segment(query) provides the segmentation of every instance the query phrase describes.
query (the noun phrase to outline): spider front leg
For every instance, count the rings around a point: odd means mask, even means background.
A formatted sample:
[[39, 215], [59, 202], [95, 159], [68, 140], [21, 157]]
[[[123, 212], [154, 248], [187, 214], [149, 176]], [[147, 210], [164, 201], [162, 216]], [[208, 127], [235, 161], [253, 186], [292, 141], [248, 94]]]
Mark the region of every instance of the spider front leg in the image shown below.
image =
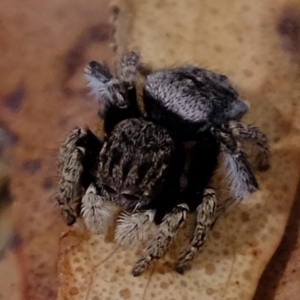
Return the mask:
[[102, 142], [89, 130], [87, 130], [76, 128], [66, 139], [63, 143], [60, 148], [58, 161], [59, 173], [60, 173], [59, 186], [56, 198], [61, 209], [61, 213], [67, 225], [71, 225], [76, 222], [77, 217], [79, 216], [81, 199], [85, 190], [90, 184], [92, 180], [91, 170], [92, 170], [95, 164], [97, 157], [102, 146]]
[[98, 113], [101, 118], [105, 118], [107, 111], [109, 107], [114, 106], [121, 108], [126, 108], [128, 104], [126, 98], [124, 98], [125, 90], [118, 79], [114, 78], [107, 66], [105, 64], [101, 64], [95, 61], [91, 61], [85, 69], [85, 75], [87, 82], [87, 87], [91, 90], [91, 94], [93, 94], [98, 101], [100, 105], [100, 109]]
[[158, 231], [153, 237], [150, 242], [148, 246], [145, 250], [143, 255], [137, 262], [132, 270], [133, 276], [138, 276], [142, 274], [145, 270], [150, 265], [153, 260], [161, 258], [167, 251], [171, 241], [185, 221], [189, 209], [186, 204], [182, 203], [177, 205], [170, 213], [167, 213], [158, 227]]
[[241, 149], [240, 143], [235, 138], [232, 134], [222, 131], [218, 128], [214, 128], [213, 133], [221, 144], [221, 148], [224, 158], [226, 175], [230, 185], [231, 192], [236, 199], [241, 200], [246, 198], [253, 193], [258, 189], [258, 184], [254, 174], [252, 170], [246, 154]]
[[256, 127], [239, 122], [235, 121], [231, 121], [224, 125], [223, 126], [225, 129], [232, 133], [232, 135], [241, 141], [245, 141], [253, 144], [258, 147], [259, 152], [257, 158], [257, 164], [259, 169], [263, 171], [268, 169], [270, 165], [269, 164], [269, 150], [267, 136]]
[[95, 186], [94, 183], [91, 183], [82, 199], [81, 213], [85, 224], [88, 230], [89, 230], [94, 234], [99, 234], [104, 233], [107, 231], [109, 224], [111, 220], [111, 205], [107, 197], [102, 189]]
[[215, 191], [212, 189], [206, 189], [203, 196], [203, 202], [198, 206], [196, 210], [197, 214], [195, 227], [189, 244], [188, 248], [181, 253], [177, 263], [175, 267], [176, 272], [183, 274], [189, 267], [191, 263], [204, 244], [206, 240], [208, 233], [213, 225], [216, 219], [216, 203], [217, 201]]

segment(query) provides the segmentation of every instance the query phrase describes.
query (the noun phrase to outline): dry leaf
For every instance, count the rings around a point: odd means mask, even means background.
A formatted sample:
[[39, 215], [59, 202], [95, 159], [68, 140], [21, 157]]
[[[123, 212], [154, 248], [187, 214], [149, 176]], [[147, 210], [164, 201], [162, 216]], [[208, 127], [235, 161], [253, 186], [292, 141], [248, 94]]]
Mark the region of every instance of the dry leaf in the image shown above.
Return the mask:
[[[248, 121], [260, 125], [271, 137], [274, 155], [273, 165], [276, 169], [261, 175], [263, 199], [255, 198], [225, 215], [210, 236], [206, 250], [200, 255], [194, 268], [205, 268], [192, 280], [201, 283], [197, 297], [209, 293], [201, 299], [218, 299], [218, 292], [209, 287], [214, 278], [227, 280], [229, 289], [237, 285], [233, 299], [249, 299], [254, 290], [259, 276], [278, 244], [290, 210], [298, 178], [299, 118], [299, 37], [300, 9], [298, 0], [235, 1], [174, 1], [171, 7], [169, 1], [125, 1], [120, 4], [121, 11], [118, 18], [118, 53], [137, 44], [146, 61], [155, 60], [156, 67], [190, 61], [228, 74], [239, 90], [252, 104]], [[93, 0], [88, 3], [75, 0], [34, 1], [2, 0], [0, 4], [1, 28], [0, 38], [3, 51], [0, 61], [1, 71], [1, 123], [15, 138], [15, 149], [10, 149], [12, 172], [12, 192], [16, 203], [12, 208], [14, 235], [10, 247], [0, 258], [0, 296], [4, 299], [55, 299], [57, 287], [57, 240], [64, 228], [51, 197], [54, 191], [55, 173], [55, 150], [63, 138], [74, 125], [92, 125], [97, 105], [87, 100], [83, 89], [82, 68], [91, 59], [111, 61], [112, 53], [108, 48], [110, 27], [106, 22], [107, 0]], [[85, 252], [78, 253], [76, 244], [81, 244], [81, 249], [86, 250], [88, 235], [74, 230], [62, 239], [60, 277], [62, 286], [61, 294], [70, 299], [78, 298], [70, 295], [66, 279], [70, 280], [69, 287], [85, 287], [81, 295], [86, 296], [85, 291], [89, 288], [91, 299], [101, 298], [102, 293], [112, 300], [126, 297], [137, 298], [135, 290], [141, 287], [143, 294], [146, 290], [128, 274], [130, 267], [126, 266], [126, 273], [116, 268], [118, 281], [109, 283], [110, 295], [105, 280], [98, 282], [97, 277], [105, 270], [103, 266], [96, 267], [100, 260], [93, 261], [95, 273], [91, 279], [91, 265], [76, 265], [74, 278], [71, 271], [76, 261], [69, 260], [74, 256], [82, 258]], [[283, 281], [276, 299], [285, 300], [298, 299], [297, 284], [293, 289]], [[243, 275], [239, 276], [239, 263], [244, 261], [241, 253], [258, 257]], [[161, 275], [161, 286], [155, 286], [155, 293], [159, 294], [173, 290], [176, 285], [166, 286], [165, 275]], [[99, 238], [100, 246], [88, 248], [106, 258], [111, 252], [102, 255], [108, 246]], [[228, 261], [228, 267], [234, 277], [227, 276], [228, 272], [219, 269], [219, 261]], [[213, 272], [212, 264], [216, 264], [216, 271], [208, 277], [210, 283], [202, 285], [202, 274]], [[181, 277], [181, 293], [188, 297], [185, 277]], [[222, 249], [229, 248], [229, 253], [223, 251], [211, 253], [217, 240]], [[127, 282], [132, 281], [134, 285], [118, 288], [119, 280]], [[247, 284], [239, 288], [234, 278], [246, 280]], [[241, 218], [245, 220], [252, 219], [240, 228], [238, 222]], [[299, 281], [299, 274], [290, 269], [294, 279]], [[291, 266], [295, 266], [299, 259], [293, 255]], [[152, 288], [150, 284], [146, 291], [147, 298]], [[132, 262], [134, 253], [126, 252]], [[80, 276], [86, 272], [86, 283]], [[156, 272], [164, 271], [157, 265]], [[219, 292], [225, 294], [222, 284]], [[294, 160], [290, 167], [286, 161]], [[248, 245], [249, 240], [255, 242], [252, 246]], [[241, 296], [241, 291], [245, 292], [246, 296]]]
[[235, 0], [229, 1], [201, 1], [197, 0], [177, 1], [147, 1], [125, 0], [117, 2], [114, 9], [116, 29], [116, 44], [119, 55], [125, 49], [133, 49], [140, 52], [145, 62], [157, 68], [167, 67], [188, 62], [193, 63], [228, 75], [243, 97], [251, 103], [251, 113], [246, 117], [247, 122], [260, 126], [269, 135], [272, 155], [272, 167], [269, 171], [259, 174], [260, 191], [239, 206], [226, 213], [219, 221], [211, 233], [204, 250], [200, 253], [193, 266], [192, 270], [181, 276], [172, 271], [169, 257], [155, 263], [152, 268], [140, 277], [135, 278], [130, 275], [130, 270], [137, 257], [135, 251], [125, 251], [100, 236], [91, 236], [77, 230], [71, 230], [60, 241], [61, 248], [59, 268], [61, 276], [60, 281], [59, 299], [165, 299], [216, 299], [221, 300], [252, 299], [261, 274], [277, 247], [283, 234], [295, 195], [299, 177], [300, 118], [299, 103], [300, 92], [299, 79], [299, 37], [296, 38], [294, 24], [287, 7], [299, 12], [299, 5], [291, 1], [270, 0], [257, 2]]

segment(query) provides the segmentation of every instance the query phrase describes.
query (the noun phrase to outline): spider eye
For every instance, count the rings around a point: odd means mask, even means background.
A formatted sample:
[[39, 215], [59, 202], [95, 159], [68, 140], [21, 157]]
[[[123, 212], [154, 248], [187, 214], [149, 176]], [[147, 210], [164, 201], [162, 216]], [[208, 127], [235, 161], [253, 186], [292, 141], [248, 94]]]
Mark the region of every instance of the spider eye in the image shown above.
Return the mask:
[[112, 194], [116, 194], [118, 192], [115, 190], [111, 187], [107, 185], [102, 185], [103, 187], [108, 193]]
[[139, 199], [139, 197], [135, 195], [127, 193], [122, 193], [122, 195], [126, 200], [133, 201], [138, 201]]

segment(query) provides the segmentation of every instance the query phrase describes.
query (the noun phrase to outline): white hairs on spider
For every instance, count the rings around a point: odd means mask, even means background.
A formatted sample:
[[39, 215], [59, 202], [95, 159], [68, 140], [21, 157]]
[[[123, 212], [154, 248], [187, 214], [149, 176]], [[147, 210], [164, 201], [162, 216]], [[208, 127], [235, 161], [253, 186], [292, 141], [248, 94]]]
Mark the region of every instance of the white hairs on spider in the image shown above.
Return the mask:
[[97, 194], [96, 188], [92, 183], [88, 188], [85, 194], [82, 199], [82, 215], [84, 222], [86, 226], [92, 233], [97, 234], [105, 233], [107, 231], [111, 217], [111, 213], [110, 208], [111, 206], [109, 202], [102, 199], [102, 197]]
[[235, 199], [239, 202], [245, 199], [251, 195], [251, 191], [249, 189], [249, 184], [247, 180], [248, 176], [247, 177], [248, 174], [239, 168], [241, 166], [240, 165], [237, 161], [238, 158], [236, 154], [229, 154], [225, 152], [223, 152], [224, 161], [226, 176], [227, 179], [229, 184], [231, 193]]
[[113, 100], [112, 95], [112, 91], [111, 93], [110, 89], [114, 84], [118, 84], [119, 82], [118, 80], [114, 79], [109, 80], [102, 76], [104, 78], [99, 78], [91, 73], [90, 67], [86, 67], [84, 72], [87, 83], [87, 86], [90, 90], [90, 94], [94, 96], [101, 104], [103, 104], [101, 100], [101, 103], [100, 100], [104, 98], [110, 102], [114, 101]]
[[150, 227], [152, 226], [155, 214], [155, 210], [147, 210], [149, 211], [139, 212], [131, 214], [124, 212], [120, 215], [117, 221], [117, 225], [115, 231], [115, 238], [116, 242], [122, 246], [127, 247], [133, 247], [137, 245], [141, 242], [145, 241], [149, 234]]

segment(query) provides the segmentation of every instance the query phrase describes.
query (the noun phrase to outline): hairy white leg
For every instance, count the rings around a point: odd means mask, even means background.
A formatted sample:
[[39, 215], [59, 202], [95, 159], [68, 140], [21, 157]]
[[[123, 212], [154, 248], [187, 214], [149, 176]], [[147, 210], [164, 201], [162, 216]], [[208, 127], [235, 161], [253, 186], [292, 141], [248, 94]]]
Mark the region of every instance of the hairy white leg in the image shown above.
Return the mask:
[[126, 52], [121, 58], [117, 65], [117, 72], [116, 77], [113, 76], [106, 65], [93, 61], [85, 69], [85, 77], [87, 82], [87, 86], [91, 92], [95, 97], [100, 105], [99, 114], [101, 118], [105, 119], [108, 109], [112, 106], [122, 109], [128, 108], [128, 90], [135, 88], [137, 79], [139, 66], [141, 65], [140, 56], [134, 52]]
[[115, 241], [122, 246], [127, 247], [132, 247], [136, 246], [141, 242], [145, 241], [149, 235], [149, 231], [154, 219], [155, 214], [155, 210], [149, 210], [133, 213], [129, 213], [125, 211], [120, 215], [117, 221], [117, 225], [115, 231]]
[[159, 226], [158, 232], [154, 235], [150, 242], [148, 246], [145, 250], [143, 255], [137, 262], [132, 270], [133, 276], [137, 276], [141, 275], [154, 259], [158, 259], [162, 257], [167, 251], [171, 241], [185, 221], [189, 209], [186, 204], [183, 203], [178, 205], [169, 213], [165, 215], [162, 222]]
[[127, 99], [124, 99], [125, 89], [122, 83], [117, 79], [113, 77], [106, 65], [93, 61], [85, 69], [85, 77], [87, 82], [87, 86], [90, 90], [92, 95], [94, 95], [98, 102], [100, 106], [99, 114], [101, 118], [105, 119], [108, 109], [112, 106], [121, 108], [125, 108], [128, 106]]
[[247, 198], [258, 189], [258, 185], [254, 175], [248, 162], [246, 154], [242, 152], [235, 154], [231, 154], [224, 152], [221, 154], [223, 155], [226, 173], [226, 177], [229, 183], [231, 194], [239, 201]]
[[111, 102], [112, 98], [111, 92], [109, 88], [113, 83], [115, 79], [114, 79], [107, 66], [103, 64], [93, 61], [85, 68], [84, 72], [87, 83], [87, 86], [90, 90], [92, 95], [93, 94], [100, 102], [102, 98]]
[[182, 274], [189, 268], [191, 263], [194, 259], [196, 255], [200, 250], [203, 246], [206, 240], [209, 231], [214, 223], [216, 219], [216, 204], [217, 200], [215, 192], [213, 189], [206, 189], [203, 196], [203, 201], [197, 208], [197, 214], [195, 227], [189, 244], [188, 248], [181, 253], [177, 263], [175, 269], [178, 273]]
[[218, 129], [213, 129], [213, 133], [220, 142], [225, 167], [226, 177], [229, 183], [231, 193], [238, 201], [242, 200], [246, 198], [253, 193], [258, 189], [258, 184], [255, 177], [251, 167], [248, 161], [247, 155], [241, 149], [240, 143], [236, 140], [232, 134]]
[[110, 205], [109, 201], [105, 200], [101, 196], [97, 194], [97, 190], [93, 183], [88, 188], [85, 194], [82, 199], [82, 209], [81, 211], [84, 222], [86, 226], [92, 233], [97, 234], [105, 233], [107, 231], [111, 217]]

